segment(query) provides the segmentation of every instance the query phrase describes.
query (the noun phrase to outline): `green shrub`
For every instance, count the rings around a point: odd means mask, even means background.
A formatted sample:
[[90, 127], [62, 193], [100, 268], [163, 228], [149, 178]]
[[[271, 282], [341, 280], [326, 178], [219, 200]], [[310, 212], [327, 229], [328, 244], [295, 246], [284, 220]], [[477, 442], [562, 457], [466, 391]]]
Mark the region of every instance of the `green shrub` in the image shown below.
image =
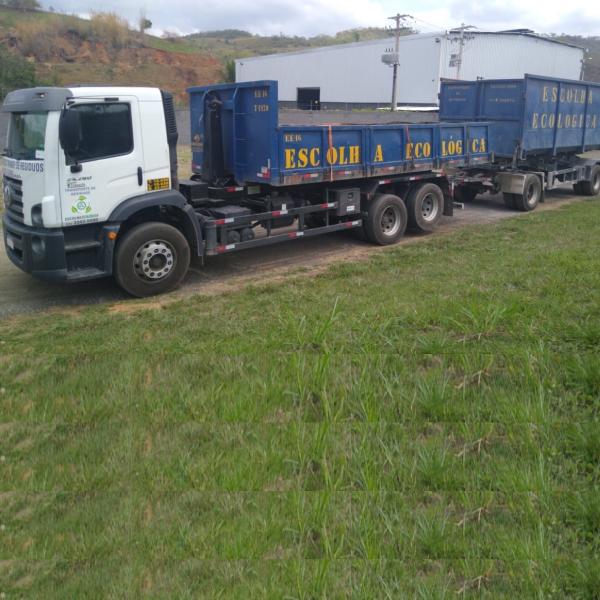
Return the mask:
[[37, 79], [34, 65], [25, 59], [12, 53], [5, 47], [0, 45], [0, 101], [3, 101], [7, 93], [13, 90], [30, 87], [37, 85]]

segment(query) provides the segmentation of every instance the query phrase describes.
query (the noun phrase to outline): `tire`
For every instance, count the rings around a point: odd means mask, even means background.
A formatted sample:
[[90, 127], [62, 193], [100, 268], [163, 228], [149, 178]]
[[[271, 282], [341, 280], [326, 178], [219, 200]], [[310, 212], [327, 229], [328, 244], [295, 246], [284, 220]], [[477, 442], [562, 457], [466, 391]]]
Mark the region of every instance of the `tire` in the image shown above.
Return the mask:
[[364, 230], [367, 237], [372, 243], [382, 245], [389, 245], [397, 243], [401, 238], [406, 230], [407, 222], [407, 209], [403, 202], [399, 197], [388, 194], [383, 194], [375, 197], [371, 203], [368, 210], [368, 217], [363, 220]]
[[514, 209], [516, 208], [515, 201], [515, 194], [511, 193], [503, 193], [503, 196], [504, 202], [507, 208], [515, 210]]
[[370, 240], [367, 235], [365, 229], [366, 218], [365, 220], [363, 217], [362, 221], [362, 225], [359, 227], [352, 228], [352, 230], [358, 238], [362, 241], [364, 241], [369, 242]]
[[459, 186], [454, 188], [454, 197], [457, 202], [465, 203], [469, 203], [475, 200], [478, 194], [478, 190], [476, 188], [465, 186]]
[[595, 196], [600, 194], [600, 165], [596, 165], [592, 170], [590, 180], [580, 182], [581, 195], [591, 196]]
[[[131, 295], [138, 297], [146, 297], [169, 292], [178, 286], [187, 272], [190, 260], [190, 250], [188, 242], [181, 232], [169, 225], [158, 222], [152, 222], [139, 225], [127, 232], [117, 245], [114, 257], [113, 274], [118, 284]], [[146, 257], [149, 261], [144, 265]]]
[[584, 195], [583, 188], [582, 190], [581, 182], [577, 182], [579, 183], [574, 183], [573, 186], [574, 193], [578, 195]]
[[439, 222], [442, 216], [444, 207], [444, 199], [442, 191], [437, 185], [429, 183], [424, 183], [413, 187], [408, 194], [406, 206], [408, 214], [408, 223], [409, 227], [423, 231], [431, 231], [435, 229]]
[[534, 210], [539, 203], [541, 197], [542, 187], [540, 180], [536, 175], [531, 174], [526, 176], [524, 184], [524, 194], [515, 194], [515, 206], [519, 211], [528, 212]]

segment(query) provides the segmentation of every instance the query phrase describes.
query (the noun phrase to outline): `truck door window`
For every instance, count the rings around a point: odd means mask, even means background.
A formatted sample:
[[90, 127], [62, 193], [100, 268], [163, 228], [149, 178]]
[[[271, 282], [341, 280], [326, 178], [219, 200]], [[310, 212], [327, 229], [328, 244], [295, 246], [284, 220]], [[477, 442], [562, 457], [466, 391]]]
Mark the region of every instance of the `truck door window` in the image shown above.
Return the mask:
[[115, 104], [99, 103], [77, 105], [69, 109], [79, 112], [80, 118], [79, 143], [78, 150], [67, 155], [67, 164], [72, 164], [128, 154], [133, 151], [133, 136], [130, 105], [126, 104]]

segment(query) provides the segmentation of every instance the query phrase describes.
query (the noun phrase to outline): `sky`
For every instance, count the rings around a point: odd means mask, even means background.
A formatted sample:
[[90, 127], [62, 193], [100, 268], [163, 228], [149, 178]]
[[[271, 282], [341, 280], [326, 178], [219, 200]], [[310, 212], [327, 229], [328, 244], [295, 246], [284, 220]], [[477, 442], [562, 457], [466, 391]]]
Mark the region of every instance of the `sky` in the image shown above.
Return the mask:
[[221, 29], [240, 29], [261, 35], [293, 35], [311, 37], [321, 34], [330, 35], [342, 30], [372, 26], [382, 27], [394, 23], [387, 18], [397, 14], [409, 14], [414, 18], [406, 23], [423, 32], [450, 30], [464, 23], [486, 31], [496, 31], [505, 29], [528, 28], [540, 33], [567, 33], [572, 35], [593, 36], [600, 35], [600, 14], [595, 0], [568, 2], [556, 0], [405, 0], [401, 2], [389, 0], [246, 0], [175, 0], [171, 3], [160, 0], [104, 0], [97, 2], [90, 0], [47, 0], [51, 5], [42, 0], [43, 9], [48, 10], [51, 6], [57, 11], [85, 16], [92, 9], [96, 11], [114, 12], [136, 25], [142, 8], [153, 25], [149, 32], [160, 36], [166, 29], [182, 34]]

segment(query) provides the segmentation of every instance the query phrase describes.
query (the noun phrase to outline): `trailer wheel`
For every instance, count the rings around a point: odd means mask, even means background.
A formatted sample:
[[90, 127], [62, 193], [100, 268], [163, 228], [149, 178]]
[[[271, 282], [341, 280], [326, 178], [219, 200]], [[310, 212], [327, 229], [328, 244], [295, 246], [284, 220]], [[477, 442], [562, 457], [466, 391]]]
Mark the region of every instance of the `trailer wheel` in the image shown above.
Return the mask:
[[364, 241], [369, 242], [370, 240], [367, 235], [365, 230], [366, 222], [366, 218], [365, 220], [363, 217], [361, 226], [352, 228], [352, 230], [358, 238], [362, 241]]
[[534, 210], [537, 206], [541, 197], [542, 186], [540, 180], [536, 175], [530, 174], [525, 178], [524, 187], [524, 194], [515, 194], [515, 205], [517, 209], [524, 212], [528, 212]]
[[442, 217], [444, 206], [444, 200], [442, 191], [437, 185], [429, 183], [425, 183], [417, 185], [409, 192], [406, 204], [408, 215], [408, 225], [412, 228], [424, 231], [432, 231], [437, 225]]
[[157, 222], [152, 222], [139, 225], [128, 231], [118, 243], [115, 253], [113, 273], [118, 284], [131, 295], [138, 297], [146, 297], [169, 292], [179, 285], [187, 271], [190, 260], [190, 250], [187, 240], [180, 231], [169, 225]]
[[592, 170], [591, 174], [590, 181], [584, 181], [580, 182], [581, 190], [581, 194], [589, 196], [597, 196], [600, 192], [600, 165], [596, 165]]
[[468, 203], [473, 202], [478, 194], [478, 190], [476, 188], [464, 186], [459, 186], [454, 188], [454, 196], [457, 202]]
[[403, 202], [399, 197], [388, 194], [383, 194], [375, 197], [371, 203], [368, 210], [368, 217], [363, 221], [365, 234], [372, 243], [383, 245], [390, 245], [396, 243], [400, 240], [406, 229], [407, 223], [407, 209]]
[[504, 202], [507, 208], [511, 209], [515, 209], [516, 208], [515, 201], [515, 194], [511, 193], [508, 193], [504, 192], [503, 195]]

